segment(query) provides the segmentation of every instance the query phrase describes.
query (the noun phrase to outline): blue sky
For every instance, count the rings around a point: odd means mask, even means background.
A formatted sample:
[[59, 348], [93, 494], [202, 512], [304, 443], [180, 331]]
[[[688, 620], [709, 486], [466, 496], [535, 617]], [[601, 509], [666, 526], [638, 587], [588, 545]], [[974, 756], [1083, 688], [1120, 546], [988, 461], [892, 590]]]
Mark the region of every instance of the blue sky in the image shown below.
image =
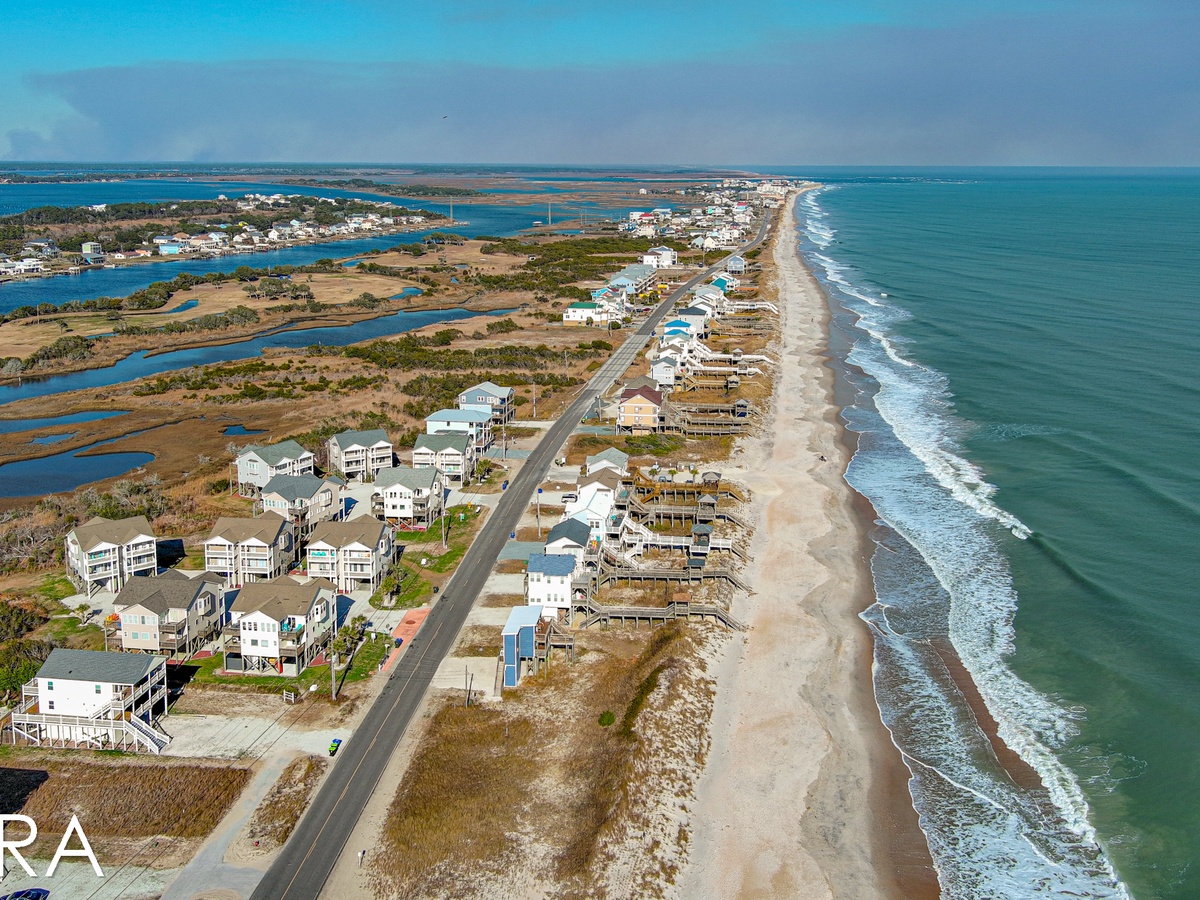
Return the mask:
[[325, 161], [727, 164], [891, 164], [1200, 165], [1200, 9], [1189, 0], [1005, 0], [865, 0], [720, 3], [705, 1], [458, 0], [452, 4], [378, 0], [266, 3], [214, 0], [199, 4], [124, 2], [23, 6], [4, 17], [0, 77], [0, 158], [31, 160]]

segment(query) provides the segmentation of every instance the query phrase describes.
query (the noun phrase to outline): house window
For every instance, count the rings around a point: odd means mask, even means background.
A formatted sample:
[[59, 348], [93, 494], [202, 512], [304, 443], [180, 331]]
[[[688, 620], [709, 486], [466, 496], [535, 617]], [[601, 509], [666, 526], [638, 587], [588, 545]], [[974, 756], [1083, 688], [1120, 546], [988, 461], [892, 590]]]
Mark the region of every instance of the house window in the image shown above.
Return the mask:
[[96, 686], [95, 684], [95, 692], [97, 695], [101, 694], [102, 690], [101, 685], [97, 684]]
[[53, 691], [54, 687], [54, 685], [53, 681], [47, 681], [47, 690], [49, 691]]
[[50, 710], [54, 710], [55, 708], [55, 703], [53, 700], [49, 700], [51, 701], [48, 701], [48, 709]]
[[259, 644], [258, 639], [251, 639], [250, 644], [252, 647], [256, 647], [260, 645]]

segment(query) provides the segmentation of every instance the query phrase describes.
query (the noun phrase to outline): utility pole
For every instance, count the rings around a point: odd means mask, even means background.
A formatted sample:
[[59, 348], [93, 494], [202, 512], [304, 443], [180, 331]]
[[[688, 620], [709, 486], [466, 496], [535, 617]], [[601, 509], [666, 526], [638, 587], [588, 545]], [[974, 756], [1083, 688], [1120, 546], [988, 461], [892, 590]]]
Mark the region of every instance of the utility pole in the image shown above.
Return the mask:
[[331, 702], [336, 700], [337, 694], [336, 671], [336, 655], [333, 650], [332, 641], [329, 651], [329, 660], [331, 676]]
[[538, 536], [539, 534], [539, 541], [541, 537], [540, 514], [540, 498], [544, 490], [539, 486], [536, 493], [536, 509]]

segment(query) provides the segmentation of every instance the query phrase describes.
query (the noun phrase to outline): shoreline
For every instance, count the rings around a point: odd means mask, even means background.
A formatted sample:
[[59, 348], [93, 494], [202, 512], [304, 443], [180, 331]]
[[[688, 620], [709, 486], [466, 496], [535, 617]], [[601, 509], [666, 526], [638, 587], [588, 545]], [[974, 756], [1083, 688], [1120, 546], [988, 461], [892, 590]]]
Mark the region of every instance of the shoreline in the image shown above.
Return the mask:
[[693, 812], [694, 839], [679, 893], [688, 897], [889, 897], [922, 900], [941, 896], [928, 849], [908, 792], [909, 773], [880, 718], [871, 679], [873, 651], [868, 630], [857, 614], [875, 601], [870, 570], [869, 505], [843, 479], [854, 447], [834, 399], [835, 372], [829, 351], [829, 302], [795, 249], [794, 193], [785, 205], [770, 253], [781, 313], [780, 364], [768, 431], [746, 441], [733, 459], [741, 470], [731, 474], [751, 486], [756, 529], [747, 574], [757, 593], [736, 602], [734, 612], [751, 626], [749, 636], [729, 642], [718, 669], [710, 761], [698, 784]]
[[[467, 221], [455, 220], [431, 228], [425, 223], [410, 225], [394, 226], [369, 232], [295, 240], [266, 247], [258, 247], [216, 254], [153, 256], [127, 261], [76, 266], [79, 272], [72, 272], [67, 268], [50, 269], [40, 272], [33, 272], [11, 277], [0, 278], [0, 287], [63, 276], [71, 277], [90, 271], [100, 271], [107, 269], [139, 268], [163, 263], [202, 262], [229, 257], [252, 257], [261, 253], [277, 252], [301, 247], [340, 243], [353, 240], [362, 240], [402, 234], [441, 230], [443, 226], [447, 228], [471, 224]], [[357, 254], [344, 259], [356, 259], [363, 254]]]

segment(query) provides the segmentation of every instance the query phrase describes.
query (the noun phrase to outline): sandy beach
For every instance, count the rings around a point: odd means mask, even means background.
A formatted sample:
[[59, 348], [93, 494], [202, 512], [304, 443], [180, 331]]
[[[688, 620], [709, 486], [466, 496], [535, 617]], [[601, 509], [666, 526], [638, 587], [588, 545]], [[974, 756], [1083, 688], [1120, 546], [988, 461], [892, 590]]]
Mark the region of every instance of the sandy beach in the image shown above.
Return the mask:
[[871, 687], [869, 633], [857, 616], [872, 600], [862, 502], [841, 478], [850, 455], [832, 400], [833, 376], [826, 354], [828, 308], [824, 296], [797, 253], [792, 195], [782, 217], [772, 253], [783, 328], [772, 420], [762, 434], [741, 444], [731, 475], [751, 487], [756, 530], [747, 575], [755, 593], [736, 601], [734, 611], [751, 629], [728, 643], [718, 670], [711, 759], [697, 787], [689, 865], [681, 880], [679, 896], [725, 898], [823, 898], [930, 897], [938, 894], [931, 863], [906, 790], [907, 773], [879, 718]]

